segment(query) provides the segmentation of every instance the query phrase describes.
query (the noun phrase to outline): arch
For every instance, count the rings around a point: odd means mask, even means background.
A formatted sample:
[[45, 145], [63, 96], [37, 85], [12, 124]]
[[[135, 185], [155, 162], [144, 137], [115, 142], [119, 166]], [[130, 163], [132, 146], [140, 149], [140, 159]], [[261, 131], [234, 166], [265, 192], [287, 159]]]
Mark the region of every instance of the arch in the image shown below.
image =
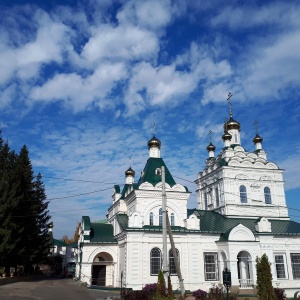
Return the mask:
[[253, 273], [252, 258], [249, 252], [247, 251], [240, 251], [237, 256], [237, 267], [238, 271], [239, 287], [242, 288], [252, 288], [253, 280]]
[[255, 237], [252, 231], [248, 228], [241, 224], [239, 224], [231, 230], [228, 237], [228, 241], [255, 241]]
[[[169, 252], [169, 274], [172, 275], [177, 275], [176, 267], [175, 262], [175, 258], [174, 258], [172, 249], [170, 249]], [[178, 261], [178, 264], [180, 264], [179, 253], [178, 249], [176, 247], [175, 249]]]
[[243, 203], [247, 203], [247, 191], [245, 186], [243, 185], [241, 185], [239, 189], [240, 191], [240, 202]]
[[270, 189], [267, 185], [264, 189], [264, 193], [265, 203], [268, 204], [272, 204], [271, 193]]
[[161, 268], [162, 259], [161, 258], [161, 251], [159, 248], [155, 247], [150, 252], [150, 275], [158, 275], [159, 272]]
[[109, 253], [104, 251], [99, 253], [94, 257], [91, 268], [92, 268], [92, 278], [91, 283], [92, 285], [101, 286], [113, 285], [113, 273], [114, 263], [112, 255]]

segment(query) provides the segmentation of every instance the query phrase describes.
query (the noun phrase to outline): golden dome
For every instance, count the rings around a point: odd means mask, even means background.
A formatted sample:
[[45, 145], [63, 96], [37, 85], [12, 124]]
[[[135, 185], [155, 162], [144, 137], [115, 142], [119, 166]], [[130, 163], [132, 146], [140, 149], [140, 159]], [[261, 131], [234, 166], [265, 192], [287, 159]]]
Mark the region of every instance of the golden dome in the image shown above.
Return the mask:
[[148, 142], [148, 149], [153, 148], [151, 147], [156, 147], [160, 149], [161, 143], [154, 135]]
[[254, 144], [261, 143], [262, 143], [263, 139], [264, 138], [260, 137], [257, 133], [256, 135], [253, 139]]
[[135, 176], [135, 172], [130, 166], [129, 169], [125, 171], [125, 176], [128, 177], [126, 176], [130, 176], [134, 177]]
[[232, 135], [229, 133], [228, 132], [226, 129], [222, 137], [223, 141], [228, 140], [230, 141], [232, 139]]
[[207, 148], [207, 151], [215, 151], [216, 147], [210, 142], [211, 143], [207, 146], [206, 150]]
[[229, 120], [224, 124], [224, 130], [236, 129], [240, 131], [241, 125], [240, 127], [240, 123], [232, 118], [232, 115]]

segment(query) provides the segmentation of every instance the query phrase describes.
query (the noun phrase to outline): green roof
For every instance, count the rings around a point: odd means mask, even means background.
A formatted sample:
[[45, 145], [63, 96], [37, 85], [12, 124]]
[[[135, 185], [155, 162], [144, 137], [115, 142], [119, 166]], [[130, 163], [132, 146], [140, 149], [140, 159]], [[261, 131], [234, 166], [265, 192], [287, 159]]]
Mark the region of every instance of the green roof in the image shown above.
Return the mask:
[[146, 165], [138, 182], [138, 186], [145, 182], [151, 183], [154, 187], [157, 183], [161, 182], [161, 176], [160, 174], [156, 174], [156, 169], [161, 169], [162, 166], [166, 167], [165, 168], [165, 182], [171, 186], [171, 187], [175, 185], [176, 183], [173, 178], [171, 174], [165, 164], [162, 158], [154, 158], [150, 157], [147, 161]]
[[95, 223], [91, 223], [91, 227], [90, 240], [91, 243], [116, 243], [118, 242], [114, 239], [113, 230], [113, 226], [110, 224]]
[[62, 240], [53, 239], [53, 245], [56, 246], [62, 246], [60, 247], [69, 246]]
[[114, 188], [116, 193], [120, 193], [120, 186], [118, 185], [114, 185]]
[[[199, 216], [200, 220], [200, 232], [217, 233], [222, 235], [220, 240], [226, 240], [231, 230], [238, 225], [241, 224], [251, 230], [254, 234], [258, 234], [258, 233], [255, 229], [255, 225], [259, 222], [260, 218], [239, 218], [227, 217], [213, 211], [200, 210], [194, 209], [188, 209], [188, 217], [195, 212]], [[267, 234], [278, 235], [300, 235], [300, 223], [288, 220], [277, 220], [267, 219], [271, 224], [271, 228], [272, 232]], [[266, 234], [264, 233], [259, 233], [260, 234]]]
[[122, 231], [126, 230], [128, 227], [128, 218], [127, 214], [118, 214], [116, 217], [118, 222], [120, 226]]
[[84, 225], [84, 230], [90, 230], [90, 220], [89, 216], [83, 216], [82, 218]]

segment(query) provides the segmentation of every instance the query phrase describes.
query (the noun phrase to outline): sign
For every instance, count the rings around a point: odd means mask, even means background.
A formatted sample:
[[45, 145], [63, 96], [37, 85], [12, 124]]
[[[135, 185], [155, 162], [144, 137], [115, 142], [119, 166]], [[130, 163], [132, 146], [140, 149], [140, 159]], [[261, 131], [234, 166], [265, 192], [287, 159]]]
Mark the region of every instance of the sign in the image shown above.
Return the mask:
[[226, 268], [223, 272], [223, 284], [227, 286], [231, 286], [231, 272]]

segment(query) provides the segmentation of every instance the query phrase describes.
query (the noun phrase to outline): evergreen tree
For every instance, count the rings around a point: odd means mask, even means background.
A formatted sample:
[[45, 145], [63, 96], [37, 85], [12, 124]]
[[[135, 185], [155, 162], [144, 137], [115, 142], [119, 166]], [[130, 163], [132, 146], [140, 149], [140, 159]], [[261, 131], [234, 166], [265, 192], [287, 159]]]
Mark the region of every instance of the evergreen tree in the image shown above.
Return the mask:
[[20, 199], [18, 195], [18, 185], [14, 177], [14, 169], [16, 160], [16, 156], [14, 152], [10, 150], [8, 143], [4, 143], [0, 136], [0, 227], [0, 264], [5, 266], [5, 273], [9, 274], [10, 265], [11, 266], [15, 265], [15, 261], [16, 250], [21, 238], [18, 233], [19, 229], [18, 221], [15, 217], [17, 212], [18, 204]]
[[10, 267], [16, 267], [18, 263], [29, 267], [32, 263], [36, 263], [48, 253], [50, 244], [50, 237], [48, 233], [48, 227], [50, 219], [44, 186], [41, 180], [40, 174], [35, 178], [33, 172], [28, 150], [26, 146], [22, 146], [19, 156], [9, 149], [8, 143], [4, 143], [1, 137], [0, 131], [0, 265], [5, 265], [5, 271], [8, 275]]
[[36, 178], [34, 185], [34, 214], [36, 217], [36, 237], [34, 249], [35, 249], [35, 256], [33, 261], [37, 262], [46, 257], [49, 252], [49, 249], [51, 245], [51, 238], [48, 231], [49, 226], [51, 218], [49, 215], [48, 207], [49, 201], [46, 201], [45, 187], [42, 181], [42, 177], [40, 173], [39, 173]]
[[262, 300], [277, 300], [277, 298], [272, 285], [272, 277], [270, 265], [268, 258], [266, 254], [263, 254], [261, 258], [256, 258], [257, 283], [257, 288], [258, 292], [257, 293], [258, 298]]

